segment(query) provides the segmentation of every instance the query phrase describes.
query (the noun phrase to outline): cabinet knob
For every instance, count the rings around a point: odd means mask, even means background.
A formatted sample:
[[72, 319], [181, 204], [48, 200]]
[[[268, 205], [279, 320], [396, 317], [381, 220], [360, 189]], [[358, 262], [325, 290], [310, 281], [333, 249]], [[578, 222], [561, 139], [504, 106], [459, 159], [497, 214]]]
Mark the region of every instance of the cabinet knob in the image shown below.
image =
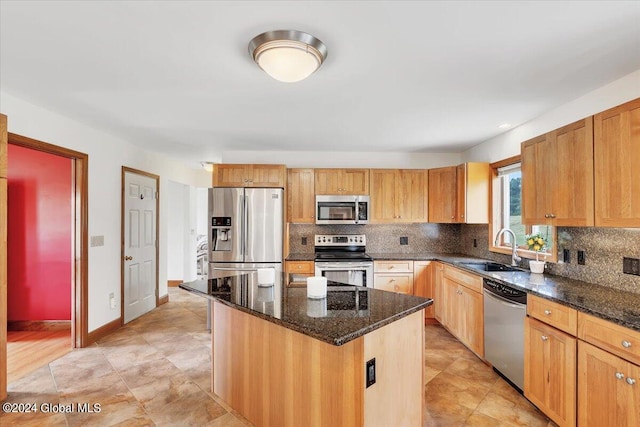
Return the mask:
[[549, 214], [545, 214], [544, 216], [545, 218], [549, 218]]
[[464, 218], [464, 214], [461, 214], [461, 218]]
[[556, 218], [556, 215], [554, 214], [549, 214], [549, 218]]
[[617, 372], [616, 371], [615, 376], [618, 380], [624, 379], [625, 377], [625, 375], [623, 373]]
[[544, 335], [542, 335], [541, 338], [542, 341], [546, 341], [548, 340], [548, 336]]
[[637, 381], [633, 378], [627, 378], [626, 381], [629, 385], [634, 385], [636, 382]]
[[394, 267], [395, 266], [391, 265], [387, 268], [389, 269], [393, 269]]
[[455, 216], [451, 216], [451, 219], [455, 219]]
[[397, 285], [395, 285], [394, 288], [395, 291], [398, 291], [399, 290], [399, 286]]
[[551, 315], [552, 311], [551, 313], [551, 310], [546, 309], [545, 311], [544, 309], [544, 314], [548, 316]]
[[632, 346], [631, 342], [627, 341], [628, 340], [623, 340], [622, 343], [621, 343], [624, 348], [630, 348]]
[[395, 279], [393, 278], [392, 277], [389, 281], [390, 283], [395, 282]]
[[397, 217], [400, 219], [403, 217], [401, 215]]

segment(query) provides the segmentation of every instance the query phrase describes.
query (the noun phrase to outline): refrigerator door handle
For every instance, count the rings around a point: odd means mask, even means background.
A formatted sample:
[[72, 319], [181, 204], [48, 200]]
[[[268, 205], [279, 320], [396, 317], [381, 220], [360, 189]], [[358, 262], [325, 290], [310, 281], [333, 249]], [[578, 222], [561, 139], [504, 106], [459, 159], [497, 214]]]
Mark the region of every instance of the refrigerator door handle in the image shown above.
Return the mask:
[[241, 208], [240, 218], [241, 224], [240, 249], [240, 253], [243, 257], [243, 262], [244, 260], [245, 246], [245, 238], [246, 240], [245, 231], [245, 213], [246, 209], [245, 202], [245, 196], [241, 194], [240, 198], [241, 204], [240, 202]]
[[[245, 249], [243, 253], [245, 256], [247, 255], [246, 250], [247, 246], [248, 248], [249, 224], [249, 196], [244, 195], [244, 200], [244, 237], [243, 242]], [[245, 260], [246, 262], [246, 257]]]

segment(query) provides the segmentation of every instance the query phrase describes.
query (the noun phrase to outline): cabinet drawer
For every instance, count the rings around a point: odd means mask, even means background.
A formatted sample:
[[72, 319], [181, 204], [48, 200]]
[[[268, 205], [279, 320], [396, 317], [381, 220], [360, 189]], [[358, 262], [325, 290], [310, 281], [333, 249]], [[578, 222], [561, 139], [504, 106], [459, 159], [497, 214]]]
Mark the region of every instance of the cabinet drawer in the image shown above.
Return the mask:
[[411, 294], [413, 293], [413, 274], [374, 274], [374, 288], [377, 289], [400, 293]]
[[577, 335], [577, 310], [533, 295], [529, 294], [527, 298], [527, 314], [556, 328], [575, 336]]
[[632, 330], [608, 321], [583, 313], [578, 313], [578, 337], [583, 340], [597, 346], [633, 363], [640, 365], [640, 332]]
[[392, 261], [374, 261], [374, 272], [380, 273], [413, 272], [413, 261], [405, 261], [396, 260]]
[[444, 276], [468, 288], [477, 292], [482, 293], [483, 285], [482, 281], [482, 277], [463, 271], [448, 265], [444, 265]]
[[314, 274], [315, 268], [314, 261], [286, 261], [286, 273], [297, 273]]

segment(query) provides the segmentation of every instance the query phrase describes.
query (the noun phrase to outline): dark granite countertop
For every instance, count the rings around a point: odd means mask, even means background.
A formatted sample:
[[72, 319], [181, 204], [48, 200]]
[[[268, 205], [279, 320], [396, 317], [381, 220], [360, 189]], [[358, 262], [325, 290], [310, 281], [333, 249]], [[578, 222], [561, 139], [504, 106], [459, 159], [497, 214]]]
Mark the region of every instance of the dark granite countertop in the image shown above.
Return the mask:
[[291, 253], [293, 254], [289, 254], [286, 258], [286, 261], [314, 261], [315, 257], [315, 253]]
[[252, 273], [206, 280], [200, 280], [179, 284], [181, 288], [201, 296], [212, 299], [228, 306], [325, 342], [335, 345], [343, 344], [431, 305], [433, 301], [429, 299], [368, 288], [329, 282], [327, 298], [320, 300], [307, 299], [306, 287], [296, 288], [284, 286], [284, 277], [277, 277], [276, 284], [269, 287], [258, 287], [257, 282], [257, 273]]
[[[462, 254], [422, 253], [368, 253], [374, 260], [434, 260], [441, 261], [478, 275], [496, 280], [508, 286], [525, 291], [534, 295], [572, 307], [578, 310], [604, 319], [635, 330], [640, 331], [640, 294], [623, 291], [578, 280], [547, 274], [532, 274], [527, 270], [512, 272], [483, 272], [461, 265], [462, 262], [489, 261]], [[308, 260], [313, 260], [313, 254], [296, 254], [296, 256], [308, 256]]]

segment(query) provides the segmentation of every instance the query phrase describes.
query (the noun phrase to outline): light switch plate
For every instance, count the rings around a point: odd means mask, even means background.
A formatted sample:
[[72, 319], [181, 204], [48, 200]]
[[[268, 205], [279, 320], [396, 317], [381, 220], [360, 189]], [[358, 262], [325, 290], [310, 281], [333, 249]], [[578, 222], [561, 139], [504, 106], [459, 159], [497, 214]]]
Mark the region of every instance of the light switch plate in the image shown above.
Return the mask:
[[91, 236], [90, 241], [90, 245], [91, 247], [95, 247], [104, 246], [104, 236]]

